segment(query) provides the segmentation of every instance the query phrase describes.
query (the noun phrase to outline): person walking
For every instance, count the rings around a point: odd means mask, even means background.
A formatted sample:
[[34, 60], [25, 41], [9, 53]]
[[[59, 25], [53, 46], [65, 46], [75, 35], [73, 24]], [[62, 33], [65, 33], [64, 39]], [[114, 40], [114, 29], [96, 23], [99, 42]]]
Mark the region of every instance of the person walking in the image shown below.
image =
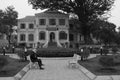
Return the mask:
[[4, 45], [3, 50], [3, 55], [5, 56], [6, 49]]
[[27, 59], [27, 55], [26, 57], [27, 53], [27, 48], [25, 46], [24, 51], [25, 56], [24, 54], [25, 62]]
[[83, 55], [84, 49], [82, 48], [80, 49], [81, 55], [81, 61], [85, 60], [84, 59]]
[[13, 54], [15, 51], [15, 47], [13, 45], [12, 50]]
[[34, 62], [38, 62], [39, 68], [41, 69], [45, 69], [43, 68], [42, 67], [43, 63], [42, 65], [42, 60], [37, 58], [36, 49], [33, 49], [33, 52], [30, 56], [31, 61], [34, 63]]
[[93, 48], [91, 45], [89, 49], [90, 49], [90, 51], [91, 55], [93, 51], [92, 52]]
[[103, 47], [101, 45], [100, 50], [100, 54], [103, 55]]

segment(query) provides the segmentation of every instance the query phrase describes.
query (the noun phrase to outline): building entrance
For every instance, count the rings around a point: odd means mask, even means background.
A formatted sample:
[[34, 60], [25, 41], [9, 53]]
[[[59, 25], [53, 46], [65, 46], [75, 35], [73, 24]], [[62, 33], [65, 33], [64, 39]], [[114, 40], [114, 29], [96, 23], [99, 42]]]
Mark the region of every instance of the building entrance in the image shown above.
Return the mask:
[[56, 33], [52, 32], [50, 34], [50, 42], [55, 42], [55, 34]]

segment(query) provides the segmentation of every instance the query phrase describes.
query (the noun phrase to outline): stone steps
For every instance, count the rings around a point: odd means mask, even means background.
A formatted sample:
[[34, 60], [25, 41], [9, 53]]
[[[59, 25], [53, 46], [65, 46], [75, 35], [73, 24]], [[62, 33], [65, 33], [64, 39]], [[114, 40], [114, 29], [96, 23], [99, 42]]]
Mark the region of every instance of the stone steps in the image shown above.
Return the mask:
[[55, 42], [49, 42], [48, 45], [48, 47], [57, 47], [57, 43]]

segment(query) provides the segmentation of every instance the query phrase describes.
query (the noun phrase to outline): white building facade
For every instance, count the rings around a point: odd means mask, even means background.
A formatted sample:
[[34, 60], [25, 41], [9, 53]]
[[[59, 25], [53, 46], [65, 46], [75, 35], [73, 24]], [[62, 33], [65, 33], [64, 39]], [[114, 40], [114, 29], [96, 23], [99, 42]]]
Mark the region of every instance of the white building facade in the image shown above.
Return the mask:
[[58, 47], [62, 47], [66, 44], [69, 45], [69, 15], [67, 14], [62, 13], [58, 11], [54, 11], [48, 10], [47, 11], [40, 13], [34, 15], [36, 16], [28, 16], [24, 18], [18, 20], [18, 38], [17, 40], [18, 44], [25, 45], [29, 47], [42, 47], [44, 48], [54, 45]]

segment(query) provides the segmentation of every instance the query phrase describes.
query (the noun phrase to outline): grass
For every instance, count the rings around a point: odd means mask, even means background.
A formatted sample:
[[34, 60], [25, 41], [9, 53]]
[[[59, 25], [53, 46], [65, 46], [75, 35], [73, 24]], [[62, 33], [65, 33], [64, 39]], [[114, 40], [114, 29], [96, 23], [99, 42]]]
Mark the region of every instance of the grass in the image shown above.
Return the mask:
[[0, 77], [11, 77], [15, 75], [26, 66], [29, 62], [29, 61], [20, 62], [18, 59], [14, 59], [7, 56], [3, 56], [1, 55], [0, 57], [4, 57], [8, 60], [8, 64], [7, 64], [2, 68], [0, 68]]
[[[109, 68], [111, 69], [106, 69], [101, 65], [99, 63], [99, 61], [98, 61], [101, 56], [97, 56], [97, 57], [92, 58], [86, 61], [78, 61], [80, 65], [81, 65], [91, 72], [95, 74], [96, 75], [120, 75], [120, 64], [119, 64], [113, 67], [115, 68], [113, 69]], [[115, 61], [118, 62], [120, 62], [120, 56], [113, 56], [115, 57]]]

